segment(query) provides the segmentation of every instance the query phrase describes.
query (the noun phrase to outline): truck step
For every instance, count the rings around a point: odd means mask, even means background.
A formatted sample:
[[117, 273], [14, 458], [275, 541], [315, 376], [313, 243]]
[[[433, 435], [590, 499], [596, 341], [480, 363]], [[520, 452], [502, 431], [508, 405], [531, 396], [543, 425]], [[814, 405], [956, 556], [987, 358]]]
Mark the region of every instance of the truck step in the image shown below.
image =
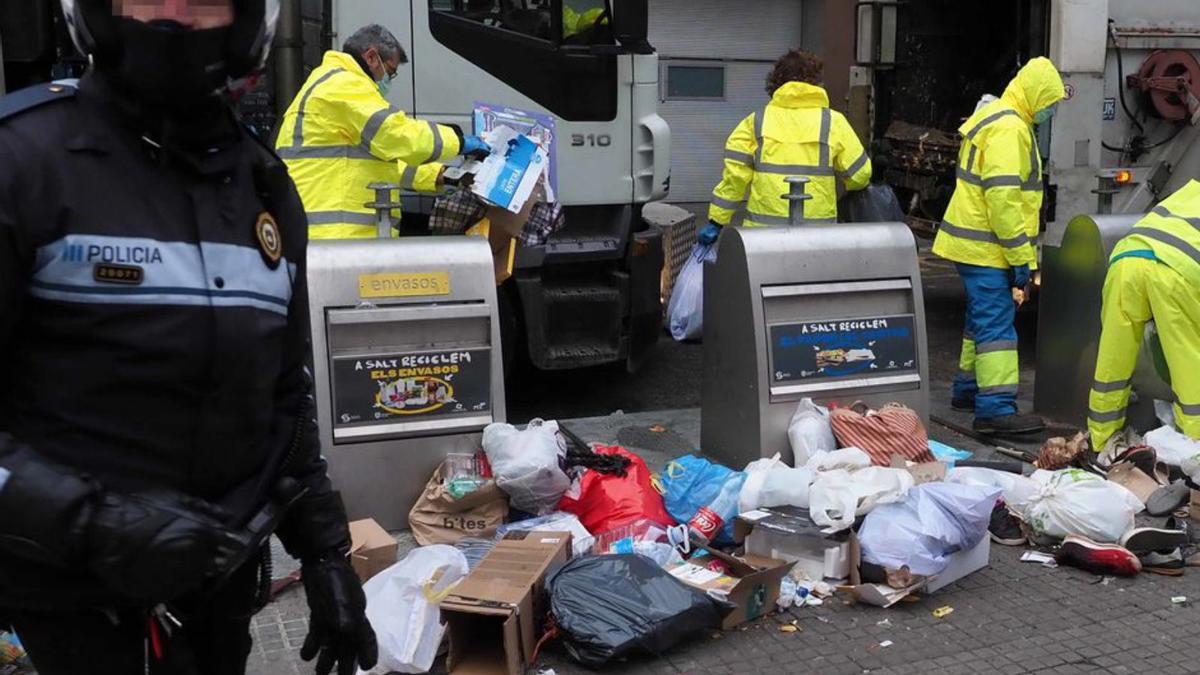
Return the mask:
[[546, 304], [567, 303], [621, 303], [621, 290], [613, 286], [600, 284], [588, 284], [586, 285], [546, 285], [543, 290]]
[[545, 359], [541, 361], [540, 367], [547, 369], [562, 369], [609, 363], [620, 358], [619, 350], [611, 344], [599, 343], [575, 343], [568, 346], [558, 346], [547, 349], [545, 353]]

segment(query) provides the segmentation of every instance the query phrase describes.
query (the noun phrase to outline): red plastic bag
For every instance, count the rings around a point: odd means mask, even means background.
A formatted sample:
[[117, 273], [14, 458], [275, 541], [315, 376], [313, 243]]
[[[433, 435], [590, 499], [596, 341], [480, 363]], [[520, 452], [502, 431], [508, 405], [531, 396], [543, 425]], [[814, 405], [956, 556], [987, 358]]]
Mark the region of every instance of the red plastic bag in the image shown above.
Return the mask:
[[667, 527], [675, 523], [665, 509], [661, 495], [653, 488], [651, 481], [651, 471], [640, 457], [620, 446], [594, 446], [596, 454], [616, 454], [629, 458], [631, 462], [624, 476], [604, 474], [594, 470], [586, 470], [580, 478], [578, 491], [572, 486], [560, 501], [558, 506], [559, 510], [575, 514], [589, 531], [598, 535], [642, 518], [651, 520]]

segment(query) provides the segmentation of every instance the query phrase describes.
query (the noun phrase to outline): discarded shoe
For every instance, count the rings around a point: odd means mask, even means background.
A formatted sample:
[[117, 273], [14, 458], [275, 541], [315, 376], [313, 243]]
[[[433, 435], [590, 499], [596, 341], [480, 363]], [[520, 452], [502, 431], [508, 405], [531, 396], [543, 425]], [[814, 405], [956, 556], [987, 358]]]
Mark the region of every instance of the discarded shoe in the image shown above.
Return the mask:
[[1147, 476], [1153, 479], [1155, 478], [1157, 461], [1156, 451], [1151, 447], [1144, 445], [1140, 445], [1127, 449], [1124, 453], [1117, 457], [1114, 464], [1122, 462], [1130, 462]]
[[1190, 489], [1184, 480], [1178, 480], [1155, 490], [1146, 501], [1146, 510], [1149, 515], [1156, 516], [1163, 516], [1171, 513], [1189, 501], [1190, 495]]
[[1014, 413], [1014, 414], [988, 418], [976, 417], [973, 423], [974, 431], [986, 434], [1019, 434], [1034, 433], [1044, 430], [1045, 426], [1044, 421], [1036, 415]]
[[951, 407], [953, 410], [967, 412], [973, 412], [975, 408], [975, 402], [973, 399], [961, 398], [951, 398]]
[[1056, 561], [1060, 564], [1073, 566], [1098, 575], [1119, 576], [1134, 576], [1141, 571], [1142, 567], [1138, 557], [1123, 547], [1113, 544], [1102, 544], [1078, 535], [1068, 535], [1064, 540], [1056, 556]]
[[1186, 531], [1151, 527], [1139, 527], [1131, 530], [1121, 537], [1119, 544], [1131, 552], [1139, 555], [1154, 552], [1169, 552], [1190, 543]]
[[1011, 546], [1017, 546], [1026, 543], [1026, 538], [1020, 527], [1018, 520], [1011, 513], [1003, 502], [998, 502], [993, 509], [988, 530], [992, 541], [1002, 545]]
[[1180, 576], [1184, 574], [1185, 562], [1181, 550], [1177, 548], [1167, 553], [1151, 552], [1139, 556], [1143, 571], [1168, 576]]

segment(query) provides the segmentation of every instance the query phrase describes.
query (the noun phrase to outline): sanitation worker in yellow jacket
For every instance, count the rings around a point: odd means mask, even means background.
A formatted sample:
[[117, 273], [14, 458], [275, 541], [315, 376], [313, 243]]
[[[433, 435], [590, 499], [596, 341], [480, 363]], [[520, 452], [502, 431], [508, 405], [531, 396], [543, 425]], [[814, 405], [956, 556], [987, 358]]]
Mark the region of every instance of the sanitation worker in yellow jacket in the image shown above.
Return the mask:
[[1088, 425], [1094, 449], [1101, 450], [1111, 436], [1124, 427], [1131, 381], [1146, 322], [1155, 321], [1176, 399], [1174, 404], [1175, 424], [1190, 438], [1200, 440], [1200, 182], [1192, 180], [1152, 209], [1114, 248], [1103, 290], [1102, 329], [1089, 402]]
[[958, 160], [956, 187], [935, 240], [932, 253], [955, 262], [967, 292], [967, 310], [962, 351], [952, 393], [952, 407], [975, 412], [974, 429], [984, 433], [1031, 433], [1045, 428], [1041, 418], [1018, 413], [1016, 404], [1019, 376], [1013, 288], [1023, 289], [1030, 283], [1030, 266], [1037, 260], [1033, 243], [1040, 229], [1039, 214], [1043, 198], [1042, 167], [1033, 126], [1048, 122], [1065, 91], [1060, 75], [1050, 60], [1039, 57], [1029, 61], [1009, 84], [1001, 97], [978, 110], [959, 128], [962, 139]]
[[367, 187], [372, 182], [398, 183], [404, 188], [425, 192], [436, 192], [441, 178], [442, 162], [458, 155], [486, 155], [491, 149], [478, 137], [465, 135], [455, 126], [411, 119], [385, 99], [391, 82], [408, 58], [394, 36], [382, 26], [370, 25], [355, 32], [343, 45], [343, 51], [328, 51], [289, 106], [279, 126], [276, 148], [296, 185], [307, 214], [310, 239], [349, 238], [372, 238], [376, 236], [376, 211], [364, 205], [375, 200], [375, 192]]
[[772, 96], [768, 105], [744, 119], [729, 136], [725, 146], [723, 178], [714, 190], [709, 211], [709, 223], [702, 228], [698, 238], [701, 244], [712, 244], [740, 207], [746, 207], [744, 226], [788, 225], [789, 202], [782, 197], [790, 191], [785, 179], [791, 175], [811, 178], [806, 189], [812, 198], [803, 203], [804, 220], [811, 222], [836, 222], [837, 181], [841, 179], [848, 190], [864, 189], [871, 179], [871, 164], [857, 136], [843, 115], [829, 108], [828, 95], [821, 86], [823, 62], [807, 51], [791, 50], [778, 59], [767, 79], [767, 91]]

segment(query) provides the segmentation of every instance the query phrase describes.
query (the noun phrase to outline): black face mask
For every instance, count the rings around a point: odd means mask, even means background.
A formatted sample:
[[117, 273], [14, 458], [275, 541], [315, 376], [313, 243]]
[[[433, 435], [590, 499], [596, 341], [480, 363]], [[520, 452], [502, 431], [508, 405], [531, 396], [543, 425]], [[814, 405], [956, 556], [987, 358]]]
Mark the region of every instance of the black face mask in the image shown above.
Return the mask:
[[123, 52], [117, 63], [106, 68], [118, 85], [139, 102], [153, 106], [180, 110], [203, 104], [227, 83], [226, 44], [231, 28], [190, 29], [176, 22], [159, 20], [146, 23], [122, 16], [117, 22]]

